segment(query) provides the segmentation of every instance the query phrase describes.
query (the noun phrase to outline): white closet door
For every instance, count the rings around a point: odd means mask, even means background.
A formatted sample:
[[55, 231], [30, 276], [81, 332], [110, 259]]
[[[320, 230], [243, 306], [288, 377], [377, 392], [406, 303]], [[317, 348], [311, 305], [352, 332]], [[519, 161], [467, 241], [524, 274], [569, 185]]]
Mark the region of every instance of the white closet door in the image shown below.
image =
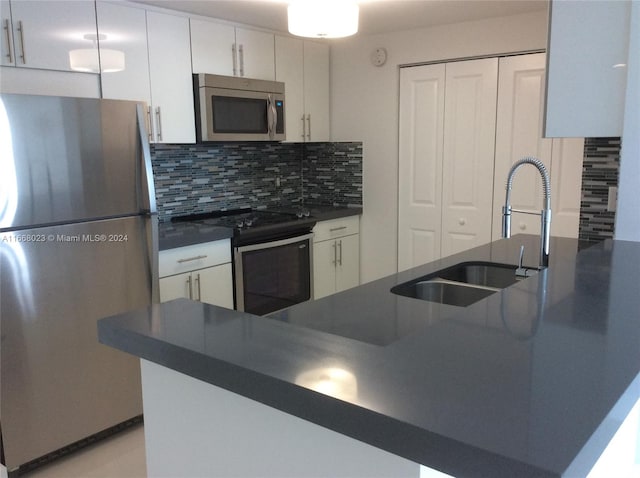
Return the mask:
[[403, 270], [438, 259], [440, 255], [441, 243], [442, 172], [445, 82], [445, 64], [440, 64], [400, 69], [400, 100], [399, 175], [398, 270]]
[[498, 66], [497, 57], [470, 61], [447, 63], [446, 68], [446, 86], [443, 169], [442, 239], [441, 256], [448, 256], [490, 242], [491, 232], [494, 152]]
[[[501, 238], [501, 221], [502, 207], [505, 201], [505, 189], [508, 173], [513, 163], [525, 156], [533, 156], [542, 161], [551, 174], [552, 140], [542, 138], [542, 125], [544, 112], [545, 54], [527, 55], [501, 58], [499, 66], [499, 84], [496, 138], [494, 202], [493, 213], [493, 241]], [[524, 210], [531, 213], [539, 213], [543, 208], [543, 198], [542, 183], [539, 172], [533, 167], [525, 165], [518, 170], [513, 181], [511, 204], [514, 209]], [[535, 215], [514, 213], [512, 220], [512, 234], [524, 233], [533, 234], [540, 234], [540, 217]], [[552, 233], [554, 224], [552, 219]]]
[[551, 182], [552, 213], [551, 236], [578, 238], [582, 179], [582, 168], [584, 152], [584, 138], [554, 138], [552, 145], [552, 159]]

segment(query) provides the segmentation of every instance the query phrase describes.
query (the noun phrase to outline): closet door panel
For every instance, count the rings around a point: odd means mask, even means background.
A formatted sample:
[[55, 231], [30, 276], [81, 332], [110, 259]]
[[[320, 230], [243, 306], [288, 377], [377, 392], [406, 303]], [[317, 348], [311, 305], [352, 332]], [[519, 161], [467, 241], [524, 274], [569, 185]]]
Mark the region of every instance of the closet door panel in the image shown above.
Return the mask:
[[440, 255], [441, 229], [442, 164], [443, 142], [445, 65], [441, 64], [401, 69], [400, 111], [399, 182], [399, 220], [398, 265], [399, 271], [438, 259]]
[[442, 222], [442, 239], [441, 256], [448, 256], [491, 241], [491, 231], [494, 151], [498, 66], [498, 60], [494, 58], [448, 63], [446, 67], [446, 91], [444, 132]]
[[[542, 161], [551, 174], [552, 140], [542, 138], [542, 125], [544, 112], [545, 54], [533, 54], [501, 58], [500, 65], [495, 158], [495, 177], [493, 219], [493, 241], [501, 238], [501, 211], [505, 201], [506, 181], [510, 169], [515, 162], [525, 156], [532, 156]], [[512, 208], [526, 211], [532, 214], [524, 214], [515, 213], [512, 217], [512, 234], [523, 233], [540, 234], [540, 217], [533, 214], [540, 213], [543, 208], [543, 195], [542, 182], [539, 172], [533, 167], [526, 165], [519, 169], [515, 175], [512, 189], [511, 202]]]

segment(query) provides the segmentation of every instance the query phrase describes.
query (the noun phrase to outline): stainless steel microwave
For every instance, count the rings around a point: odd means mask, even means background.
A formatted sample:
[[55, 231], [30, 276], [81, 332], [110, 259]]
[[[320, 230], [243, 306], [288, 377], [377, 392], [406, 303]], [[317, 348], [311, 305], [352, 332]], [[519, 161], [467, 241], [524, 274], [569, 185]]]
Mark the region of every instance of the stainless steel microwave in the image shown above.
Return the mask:
[[285, 141], [285, 84], [280, 82], [207, 74], [193, 74], [196, 115], [196, 134], [198, 142], [217, 141]]

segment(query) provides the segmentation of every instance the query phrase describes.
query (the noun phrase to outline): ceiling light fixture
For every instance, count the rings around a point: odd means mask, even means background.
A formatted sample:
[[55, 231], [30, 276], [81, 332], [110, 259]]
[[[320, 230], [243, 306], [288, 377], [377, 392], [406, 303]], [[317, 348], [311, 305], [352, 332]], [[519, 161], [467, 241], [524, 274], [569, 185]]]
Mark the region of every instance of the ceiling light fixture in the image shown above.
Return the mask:
[[123, 51], [101, 48], [98, 50], [97, 40], [102, 41], [106, 39], [106, 35], [102, 34], [98, 35], [92, 34], [88, 34], [83, 37], [95, 44], [93, 48], [71, 50], [69, 54], [70, 68], [75, 71], [98, 73], [102, 70], [102, 73], [117, 72], [125, 69], [125, 55]]
[[337, 38], [349, 36], [358, 32], [359, 5], [354, 1], [344, 0], [293, 0], [288, 7], [288, 29], [291, 34], [304, 37], [321, 38]]

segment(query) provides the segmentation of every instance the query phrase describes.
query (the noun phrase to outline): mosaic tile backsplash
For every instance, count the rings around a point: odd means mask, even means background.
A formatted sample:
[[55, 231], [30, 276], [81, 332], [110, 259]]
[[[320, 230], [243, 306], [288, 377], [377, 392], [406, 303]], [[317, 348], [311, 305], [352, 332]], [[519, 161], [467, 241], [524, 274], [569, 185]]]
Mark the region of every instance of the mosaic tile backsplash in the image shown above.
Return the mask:
[[162, 222], [176, 216], [213, 211], [252, 207], [295, 207], [307, 204], [336, 205], [362, 205], [362, 143], [356, 142], [326, 143], [286, 143], [260, 142], [177, 145], [157, 144], [151, 146], [151, 153], [159, 217]]
[[621, 140], [618, 136], [608, 138], [585, 138], [582, 180], [582, 192], [579, 228], [579, 239], [591, 242], [597, 242], [614, 236], [615, 212], [607, 211], [608, 195], [609, 187], [618, 185]]

